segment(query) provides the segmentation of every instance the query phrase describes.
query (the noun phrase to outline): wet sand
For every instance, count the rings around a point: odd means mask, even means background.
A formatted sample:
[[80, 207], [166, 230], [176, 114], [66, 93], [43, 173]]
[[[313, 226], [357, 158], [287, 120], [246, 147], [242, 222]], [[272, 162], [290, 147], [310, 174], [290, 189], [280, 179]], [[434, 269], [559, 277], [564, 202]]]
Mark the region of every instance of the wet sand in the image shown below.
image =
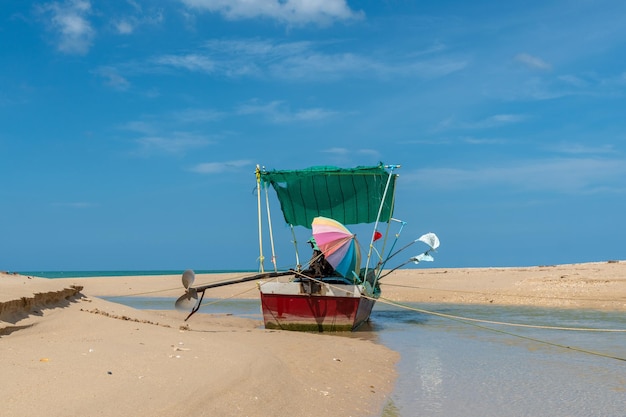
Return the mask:
[[[0, 273], [0, 398], [3, 416], [131, 415], [136, 416], [168, 415], [279, 416], [287, 415], [379, 416], [393, 389], [398, 354], [371, 341], [327, 335], [261, 330], [257, 321], [221, 315], [199, 314], [184, 323], [185, 314], [174, 311], [153, 311], [137, 310], [100, 299], [106, 296], [140, 296], [177, 297], [181, 292], [180, 276], [45, 279]], [[601, 262], [583, 264], [513, 268], [421, 269], [397, 271], [382, 280], [383, 298], [399, 302], [467, 303], [626, 310], [626, 262]], [[250, 282], [213, 289], [207, 297], [258, 298], [257, 283]], [[240, 277], [244, 274], [210, 274], [197, 276], [195, 285]]]

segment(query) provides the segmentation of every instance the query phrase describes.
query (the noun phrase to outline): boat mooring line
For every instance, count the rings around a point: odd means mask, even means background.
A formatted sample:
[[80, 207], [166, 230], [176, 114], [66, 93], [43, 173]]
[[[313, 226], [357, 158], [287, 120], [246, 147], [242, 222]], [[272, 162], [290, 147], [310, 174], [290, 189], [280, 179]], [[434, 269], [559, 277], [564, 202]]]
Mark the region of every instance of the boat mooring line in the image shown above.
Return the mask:
[[626, 358], [611, 355], [598, 352], [552, 342], [521, 335], [506, 331], [492, 328], [478, 324], [476, 323], [484, 323], [518, 327], [523, 327], [539, 329], [579, 331], [598, 332], [626, 332], [626, 329], [596, 329], [576, 328], [545, 326], [520, 324], [485, 320], [470, 318], [431, 311], [409, 306], [390, 300], [379, 297], [378, 301], [401, 308], [421, 313], [445, 318], [485, 330], [519, 338], [543, 344], [588, 354], [607, 358], [626, 362]]
[[488, 320], [465, 317], [440, 313], [412, 307], [390, 300], [380, 297], [379, 300], [395, 306], [427, 314], [439, 316], [441, 317], [474, 322], [509, 326], [514, 327], [518, 327], [553, 330], [575, 331], [596, 332], [603, 332], [626, 333], [626, 329], [608, 329], [586, 328], [566, 327], [558, 326], [536, 325]]
[[[452, 315], [430, 311], [413, 307], [391, 300], [381, 297], [376, 298], [361, 294], [362, 297], [392, 305], [402, 308], [426, 314], [433, 315], [456, 320], [460, 320], [468, 322], [474, 322], [519, 327], [553, 330], [575, 331], [598, 332], [603, 332], [626, 333], [626, 329], [607, 329], [585, 328], [578, 328], [554, 326], [534, 325], [495, 321], [485, 320]], [[322, 282], [314, 278], [310, 278], [312, 281]], [[327, 285], [333, 287], [332, 283]]]
[[[470, 325], [484, 330], [507, 335], [551, 346], [615, 360], [626, 362], [626, 358], [610, 355], [575, 347], [547, 341], [485, 326], [477, 323], [482, 323], [515, 327], [551, 330], [572, 331], [599, 332], [626, 333], [626, 329], [606, 329], [584, 328], [577, 328], [556, 326], [534, 325], [478, 319], [453, 315], [431, 311], [410, 306], [381, 297], [376, 298], [361, 294], [362, 297], [404, 309], [429, 315], [436, 316], [459, 322], [463, 324]], [[201, 304], [198, 307], [216, 304], [223, 301], [236, 297], [253, 290], [258, 287], [259, 283], [245, 290], [227, 297], [218, 299], [208, 303]], [[178, 288], [173, 288], [132, 294], [127, 296], [140, 295], [175, 290]], [[321, 282], [314, 278], [309, 278], [310, 280]]]

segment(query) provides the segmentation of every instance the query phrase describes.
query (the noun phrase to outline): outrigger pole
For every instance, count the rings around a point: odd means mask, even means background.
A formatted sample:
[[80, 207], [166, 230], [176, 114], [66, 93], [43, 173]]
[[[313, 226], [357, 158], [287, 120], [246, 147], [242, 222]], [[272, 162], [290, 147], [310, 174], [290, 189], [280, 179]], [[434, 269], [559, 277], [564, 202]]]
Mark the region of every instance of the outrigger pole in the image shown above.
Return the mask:
[[272, 278], [289, 275], [293, 275], [293, 271], [286, 271], [282, 272], [273, 272], [261, 273], [238, 279], [208, 284], [196, 287], [192, 287], [188, 288], [185, 294], [176, 301], [177, 308], [180, 301], [186, 301], [192, 298], [196, 298], [198, 293], [201, 293], [201, 297], [195, 304], [188, 316], [185, 319], [186, 322], [191, 316], [197, 312], [200, 307], [207, 289], [209, 289], [223, 286], [237, 284], [260, 279]]
[[296, 265], [296, 270], [299, 271], [301, 270], [301, 266], [302, 266], [299, 259], [299, 254], [297, 245], [297, 241], [294, 228], [292, 224], [289, 225], [291, 230], [293, 241], [295, 251]]

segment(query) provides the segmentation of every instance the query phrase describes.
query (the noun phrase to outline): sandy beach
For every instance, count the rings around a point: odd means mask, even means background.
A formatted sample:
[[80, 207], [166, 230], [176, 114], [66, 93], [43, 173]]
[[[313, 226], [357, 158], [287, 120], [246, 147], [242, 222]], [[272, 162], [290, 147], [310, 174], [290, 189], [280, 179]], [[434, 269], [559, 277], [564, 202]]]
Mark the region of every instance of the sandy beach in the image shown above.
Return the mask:
[[[157, 276], [47, 279], [0, 272], [0, 398], [3, 416], [76, 416], [81, 415], [116, 416], [124, 415], [143, 416], [305, 416], [322, 414], [328, 416], [379, 416], [394, 386], [398, 354], [365, 338], [264, 330], [256, 320], [213, 314], [208, 308], [185, 323], [181, 312], [139, 310], [102, 300], [107, 296], [141, 296], [176, 297], [181, 294], [180, 276]], [[614, 310], [626, 311], [626, 261], [610, 261], [594, 263], [516, 268], [419, 269], [397, 271], [382, 280], [383, 302], [469, 303]], [[254, 281], [211, 290], [210, 298], [257, 298], [258, 294]], [[209, 274], [196, 276], [196, 285], [239, 277], [244, 274]]]

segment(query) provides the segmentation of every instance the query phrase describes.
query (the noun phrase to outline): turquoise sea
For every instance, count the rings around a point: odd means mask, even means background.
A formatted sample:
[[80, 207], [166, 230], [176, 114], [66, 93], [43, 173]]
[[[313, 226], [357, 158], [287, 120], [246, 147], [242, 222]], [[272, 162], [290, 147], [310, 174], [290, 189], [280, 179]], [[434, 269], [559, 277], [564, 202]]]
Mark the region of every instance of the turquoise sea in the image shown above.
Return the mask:
[[[429, 304], [407, 304], [412, 310], [391, 306], [379, 300], [372, 314], [370, 324], [353, 333], [336, 334], [332, 337], [356, 337], [380, 343], [400, 353], [401, 358], [397, 366], [398, 378], [389, 402], [382, 413], [382, 417], [618, 417], [626, 416], [626, 331], [626, 314], [619, 312], [544, 308]], [[200, 308], [203, 313], [228, 313], [262, 321], [258, 300], [225, 300]], [[108, 300], [143, 309], [173, 309], [174, 298], [115, 297]], [[47, 273], [49, 277], [177, 274], [183, 271], [91, 271], [93, 272]], [[462, 321], [454, 317], [466, 317], [487, 321], [530, 325], [535, 327], [514, 327], [502, 324]], [[590, 329], [619, 330], [615, 332], [597, 332]], [[587, 330], [577, 331], [572, 328], [583, 328]], [[32, 271], [31, 275], [44, 276]]]
[[[103, 270], [101, 271], [18, 271], [19, 274], [27, 276], [33, 276], [52, 279], [57, 278], [95, 277], [136, 276], [170, 275], [178, 275], [183, 274], [184, 270]], [[223, 273], [255, 272], [256, 271], [236, 270], [193, 270], [196, 274]]]

